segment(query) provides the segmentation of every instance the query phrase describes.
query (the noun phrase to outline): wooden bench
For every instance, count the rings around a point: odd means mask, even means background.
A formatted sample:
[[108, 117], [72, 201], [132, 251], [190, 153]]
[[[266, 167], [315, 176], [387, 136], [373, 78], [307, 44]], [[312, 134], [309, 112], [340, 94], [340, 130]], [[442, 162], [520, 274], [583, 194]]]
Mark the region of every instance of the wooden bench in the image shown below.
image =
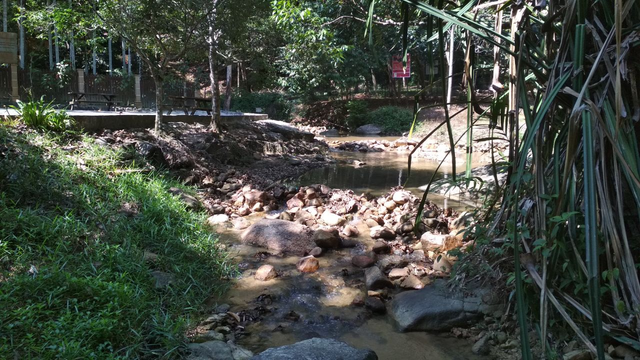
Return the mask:
[[[98, 93], [90, 93], [72, 92], [67, 93], [73, 97], [69, 104], [72, 111], [81, 104], [86, 104], [90, 103], [95, 104], [103, 104], [107, 106], [107, 111], [111, 110], [115, 102], [116, 94]], [[90, 99], [86, 97], [98, 97], [103, 99]]]
[[168, 96], [170, 103], [165, 105], [166, 110], [168, 116], [172, 113], [174, 109], [179, 109], [183, 110], [185, 115], [194, 115], [197, 110], [206, 111], [209, 116], [211, 113], [211, 98], [192, 97], [176, 96]]

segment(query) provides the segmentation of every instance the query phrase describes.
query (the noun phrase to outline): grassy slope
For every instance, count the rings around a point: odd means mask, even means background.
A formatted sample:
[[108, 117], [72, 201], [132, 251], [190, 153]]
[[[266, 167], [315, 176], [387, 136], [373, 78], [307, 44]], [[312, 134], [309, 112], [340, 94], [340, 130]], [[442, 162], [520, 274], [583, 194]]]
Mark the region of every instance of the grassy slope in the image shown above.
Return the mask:
[[[73, 139], [16, 128], [0, 123], [0, 358], [57, 358], [74, 359], [103, 358], [142, 358], [177, 355], [184, 340], [184, 330], [190, 326], [206, 298], [223, 289], [222, 279], [229, 271], [223, 255], [218, 251], [215, 238], [203, 228], [205, 214], [187, 210], [178, 198], [166, 192], [171, 186], [182, 187], [162, 173], [121, 172], [125, 169], [138, 169], [133, 152], [117, 151], [98, 145], [89, 136]], [[153, 269], [175, 274], [174, 282], [168, 289], [157, 289], [150, 273]], [[121, 211], [125, 202], [138, 208], [138, 215], [132, 216]], [[145, 261], [142, 254], [146, 250], [159, 255], [155, 261]]]

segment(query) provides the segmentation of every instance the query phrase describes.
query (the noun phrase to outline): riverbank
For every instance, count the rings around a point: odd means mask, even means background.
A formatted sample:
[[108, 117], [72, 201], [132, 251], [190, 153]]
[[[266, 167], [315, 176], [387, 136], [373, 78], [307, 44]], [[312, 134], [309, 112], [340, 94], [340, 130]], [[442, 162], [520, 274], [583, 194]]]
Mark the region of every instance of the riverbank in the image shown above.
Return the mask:
[[[469, 359], [475, 357], [470, 340], [481, 332], [455, 329], [494, 315], [478, 307], [464, 323], [453, 322], [437, 331], [452, 331], [446, 340], [424, 333], [408, 336], [410, 343], [395, 343], [403, 338], [395, 332], [398, 322], [415, 331], [412, 320], [400, 319], [399, 310], [411, 308], [411, 299], [399, 295], [412, 292], [433, 296], [428, 290], [447, 275], [457, 258], [442, 251], [471, 244], [462, 231], [472, 220], [428, 202], [423, 223], [415, 230], [413, 224], [419, 200], [401, 187], [376, 196], [320, 185], [297, 187], [286, 183], [308, 170], [334, 163], [328, 147], [310, 134], [277, 122], [227, 124], [221, 136], [200, 125], [170, 124], [165, 137], [156, 137], [146, 130], [104, 131], [88, 136], [45, 136], [21, 127], [5, 127], [2, 145], [3, 193], [10, 189], [9, 198], [27, 196], [30, 201], [3, 202], [3, 211], [11, 215], [30, 210], [42, 225], [45, 239], [63, 239], [64, 249], [50, 252], [47, 243], [25, 257], [11, 257], [2, 274], [3, 324], [15, 325], [5, 331], [20, 341], [27, 341], [15, 314], [24, 310], [11, 295], [10, 288], [48, 282], [36, 296], [44, 296], [81, 279], [96, 297], [116, 299], [124, 314], [139, 311], [138, 323], [124, 322], [141, 335], [118, 341], [101, 338], [112, 346], [101, 351], [136, 354], [168, 352], [167, 344], [183, 353], [184, 333], [189, 338], [192, 355], [215, 350], [230, 354], [229, 359], [245, 358], [269, 348], [315, 337], [339, 339], [352, 346], [372, 348], [381, 356], [415, 348], [447, 355], [447, 344]], [[122, 281], [141, 290], [137, 299], [125, 291], [118, 296], [107, 296], [101, 286], [118, 277]], [[102, 311], [102, 301], [85, 308], [87, 300], [73, 290], [58, 299], [71, 299], [102, 319], [112, 319]], [[25, 236], [19, 243], [28, 245], [36, 239], [14, 226], [22, 222], [7, 216], [3, 237]], [[61, 320], [63, 308], [54, 306], [32, 314], [42, 325]], [[65, 324], [90, 334], [97, 329], [91, 317], [79, 317]], [[39, 353], [47, 343], [36, 333], [19, 354]], [[97, 351], [90, 341], [86, 347], [58, 349], [63, 355]], [[147, 327], [161, 307], [168, 317], [161, 327]], [[355, 334], [367, 334], [391, 343], [381, 348], [379, 341], [364, 341]], [[5, 253], [20, 251], [15, 242], [3, 243]], [[84, 339], [83, 334], [61, 331], [64, 339]], [[220, 297], [226, 281], [233, 278], [233, 284], [224, 297]], [[26, 168], [17, 165], [26, 159], [41, 166]], [[435, 298], [457, 296], [443, 288]], [[14, 357], [13, 347], [2, 347], [2, 352]], [[210, 235], [205, 227], [217, 231], [220, 241]], [[22, 171], [35, 171], [46, 176], [26, 175]], [[51, 200], [38, 200], [42, 193], [50, 194]], [[72, 276], [51, 281], [53, 274]], [[147, 331], [164, 331], [161, 335], [145, 335]], [[73, 266], [66, 265], [66, 258], [73, 259]], [[61, 232], [60, 226], [75, 229]]]

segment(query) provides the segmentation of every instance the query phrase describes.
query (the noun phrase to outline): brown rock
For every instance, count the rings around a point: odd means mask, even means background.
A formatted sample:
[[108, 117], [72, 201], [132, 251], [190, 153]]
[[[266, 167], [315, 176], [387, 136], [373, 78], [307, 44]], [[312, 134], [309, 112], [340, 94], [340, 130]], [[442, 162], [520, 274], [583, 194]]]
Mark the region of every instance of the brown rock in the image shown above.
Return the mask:
[[281, 253], [296, 254], [301, 255], [311, 250], [315, 245], [307, 228], [295, 222], [291, 222], [282, 220], [276, 220], [262, 219], [251, 226], [242, 234], [241, 239], [244, 244], [262, 247]]
[[444, 247], [446, 242], [450, 235], [444, 234], [440, 235], [438, 234], [434, 234], [430, 232], [425, 232], [421, 237], [422, 249], [427, 251], [440, 249]]
[[242, 207], [238, 209], [236, 213], [241, 216], [246, 216], [250, 214], [251, 212], [251, 210], [246, 206], [242, 206]]
[[365, 222], [368, 227], [371, 228], [378, 226], [379, 226], [378, 222], [375, 220], [371, 218], [367, 219], [366, 218]]
[[389, 200], [384, 203], [384, 206], [387, 210], [392, 211], [396, 208], [397, 204], [393, 200]]
[[255, 279], [261, 281], [267, 281], [273, 279], [277, 277], [277, 273], [275, 269], [272, 265], [262, 265], [256, 272], [254, 276]]
[[405, 191], [398, 191], [394, 193], [392, 198], [394, 202], [395, 202], [400, 205], [402, 205], [410, 201], [411, 197], [409, 193]]
[[346, 220], [346, 219], [329, 211], [326, 211], [322, 213], [321, 220], [326, 224], [330, 226], [339, 226], [343, 224]]
[[289, 213], [285, 211], [281, 213], [280, 212], [279, 219], [287, 221], [291, 221], [293, 220], [293, 216]]
[[403, 278], [409, 276], [409, 269], [405, 267], [406, 268], [396, 268], [392, 269], [389, 273], [389, 278], [393, 280]]
[[313, 206], [318, 207], [323, 205], [323, 202], [321, 198], [312, 198], [314, 199], [310, 199], [306, 201], [307, 206]]
[[249, 227], [250, 225], [250, 223], [245, 219], [241, 217], [240, 218], [236, 218], [232, 220], [233, 225], [235, 229], [239, 230], [243, 230]]
[[323, 184], [321, 184], [320, 187], [320, 191], [323, 195], [327, 195], [331, 192], [331, 188]]
[[352, 213], [357, 211], [359, 209], [355, 200], [350, 200], [345, 207], [346, 214], [347, 213]]
[[390, 240], [395, 239], [396, 235], [395, 232], [388, 228], [380, 226], [378, 226], [370, 229], [370, 234], [371, 238], [375, 239], [379, 239], [380, 238]]
[[359, 235], [359, 231], [355, 226], [351, 225], [346, 225], [342, 231], [343, 234], [348, 237], [356, 237]]
[[373, 246], [373, 252], [377, 254], [386, 254], [390, 252], [390, 247], [386, 242], [382, 241], [376, 241]]
[[362, 268], [367, 268], [373, 266], [375, 263], [375, 259], [365, 255], [357, 255], [352, 258], [352, 264], [357, 267]]
[[300, 208], [304, 207], [304, 202], [298, 198], [294, 196], [286, 202], [288, 210], [289, 209]]
[[409, 221], [408, 221], [406, 222], [405, 222], [396, 228], [396, 232], [399, 234], [405, 234], [410, 233], [413, 231], [414, 227], [413, 223]]
[[451, 263], [443, 256], [442, 255], [438, 257], [434, 263], [433, 267], [434, 271], [440, 271], [445, 273], [449, 273], [451, 271], [452, 267]]
[[296, 266], [299, 271], [305, 273], [311, 273], [316, 272], [319, 268], [319, 262], [316, 258], [312, 256], [308, 256], [308, 257], [301, 258], [298, 262]]
[[401, 282], [400, 286], [405, 289], [414, 289], [418, 290], [423, 288], [424, 286], [420, 279], [413, 275], [410, 275], [405, 278]]
[[315, 231], [313, 235], [313, 240], [318, 247], [325, 249], [338, 249], [341, 244], [341, 240], [337, 229], [324, 230], [320, 229]]
[[314, 188], [309, 188], [305, 191], [307, 199], [313, 199], [317, 198], [317, 194]]

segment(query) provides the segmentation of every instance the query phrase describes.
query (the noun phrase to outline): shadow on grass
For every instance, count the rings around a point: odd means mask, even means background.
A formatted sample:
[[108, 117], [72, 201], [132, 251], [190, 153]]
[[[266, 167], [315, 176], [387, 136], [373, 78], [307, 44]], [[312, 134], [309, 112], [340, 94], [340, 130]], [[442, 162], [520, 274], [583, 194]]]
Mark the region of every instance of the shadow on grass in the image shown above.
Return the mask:
[[[195, 321], [206, 297], [224, 290], [223, 278], [232, 271], [223, 254], [218, 250], [217, 239], [203, 227], [205, 214], [191, 211], [167, 190], [181, 185], [160, 172], [144, 173], [121, 153], [95, 144], [88, 138], [72, 139], [0, 124], [0, 339], [0, 358], [80, 358], [177, 357], [183, 344], [185, 329]], [[158, 286], [152, 273], [168, 282], [168, 286]]]

